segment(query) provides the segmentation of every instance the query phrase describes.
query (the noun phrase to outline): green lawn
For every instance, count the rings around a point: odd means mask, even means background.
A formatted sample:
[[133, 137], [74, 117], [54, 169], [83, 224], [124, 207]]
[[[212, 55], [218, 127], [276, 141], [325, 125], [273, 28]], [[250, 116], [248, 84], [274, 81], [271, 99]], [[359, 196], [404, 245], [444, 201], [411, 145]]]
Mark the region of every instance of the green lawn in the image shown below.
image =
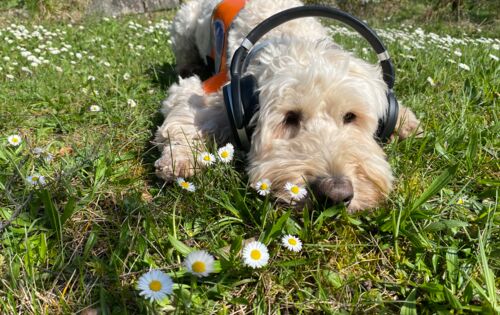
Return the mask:
[[[350, 215], [341, 207], [326, 209], [317, 206], [300, 212], [276, 204], [272, 198], [261, 198], [247, 182], [242, 154], [231, 164], [218, 163], [190, 180], [197, 186], [196, 192], [188, 192], [175, 185], [166, 185], [155, 177], [153, 164], [160, 154], [150, 142], [162, 118], [158, 110], [167, 88], [178, 79], [173, 70], [175, 61], [170, 48], [168, 28], [172, 13], [144, 16], [115, 19], [88, 19], [77, 25], [48, 21], [36, 26], [33, 22], [14, 20], [0, 29], [0, 218], [2, 226], [19, 211], [14, 221], [0, 231], [0, 314], [70, 314], [93, 308], [104, 314], [152, 314], [166, 312], [201, 314], [399, 313], [404, 314], [496, 313], [499, 309], [500, 219], [498, 208], [499, 177], [499, 134], [500, 40], [466, 35], [459, 38], [425, 32], [413, 26], [382, 25], [378, 30], [392, 54], [397, 70], [396, 90], [399, 100], [417, 112], [425, 131], [423, 137], [392, 142], [385, 147], [396, 178], [395, 189], [388, 202], [372, 212]], [[139, 276], [151, 269], [161, 269], [174, 279], [174, 294], [157, 304], [142, 298], [136, 288]], [[186, 253], [194, 249], [205, 249], [217, 258], [217, 272], [203, 279], [192, 278], [181, 265]], [[239, 255], [243, 239], [257, 238], [269, 247], [269, 265], [255, 270], [244, 266]], [[368, 59], [362, 41], [340, 28], [332, 29], [336, 41]], [[297, 235], [305, 245], [300, 253], [289, 252], [279, 244], [284, 234]], [[32, 186], [27, 177], [38, 173], [45, 177], [46, 186]], [[23, 143], [15, 148], [6, 141], [10, 135], [20, 135]]]

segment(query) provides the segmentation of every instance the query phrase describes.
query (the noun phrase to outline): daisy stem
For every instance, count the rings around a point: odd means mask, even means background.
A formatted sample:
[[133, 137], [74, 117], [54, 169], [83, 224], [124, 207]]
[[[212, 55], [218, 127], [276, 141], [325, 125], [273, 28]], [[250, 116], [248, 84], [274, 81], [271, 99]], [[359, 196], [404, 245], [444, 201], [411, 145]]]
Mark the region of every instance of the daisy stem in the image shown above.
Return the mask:
[[190, 294], [188, 303], [188, 307], [190, 307], [192, 299], [193, 291], [196, 290], [197, 282], [197, 278], [193, 275], [191, 275], [191, 281]]

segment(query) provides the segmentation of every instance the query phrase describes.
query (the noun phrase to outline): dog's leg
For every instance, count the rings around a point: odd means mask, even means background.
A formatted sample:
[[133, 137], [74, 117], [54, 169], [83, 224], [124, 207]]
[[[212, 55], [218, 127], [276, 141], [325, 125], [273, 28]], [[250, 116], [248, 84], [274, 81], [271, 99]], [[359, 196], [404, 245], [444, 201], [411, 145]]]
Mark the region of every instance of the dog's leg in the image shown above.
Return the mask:
[[396, 133], [398, 134], [399, 138], [404, 139], [408, 137], [414, 133], [416, 137], [421, 136], [422, 132], [423, 132], [419, 121], [414, 113], [408, 108], [399, 104], [399, 109], [398, 120], [396, 126]]
[[205, 94], [200, 79], [196, 76], [185, 79], [180, 79], [179, 83], [172, 86], [169, 90], [169, 96], [162, 104], [162, 113], [166, 116], [165, 120], [156, 133], [155, 141], [163, 155], [155, 162], [156, 174], [167, 181], [173, 181], [177, 177], [188, 177], [194, 175], [195, 171], [201, 167], [196, 161], [197, 154], [206, 150], [205, 140], [212, 136], [219, 141], [227, 141], [227, 136], [230, 132], [220, 93]]

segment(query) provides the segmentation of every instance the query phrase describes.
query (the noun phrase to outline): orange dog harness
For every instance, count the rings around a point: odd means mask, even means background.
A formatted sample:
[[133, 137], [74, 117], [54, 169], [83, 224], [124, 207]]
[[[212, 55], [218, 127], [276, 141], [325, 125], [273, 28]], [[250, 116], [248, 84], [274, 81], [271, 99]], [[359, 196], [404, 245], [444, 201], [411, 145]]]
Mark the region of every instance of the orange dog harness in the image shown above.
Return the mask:
[[228, 80], [227, 57], [227, 40], [228, 32], [234, 19], [244, 6], [246, 1], [247, 0], [224, 0], [217, 5], [212, 14], [211, 33], [211, 41], [212, 48], [209, 56], [214, 62], [214, 75], [202, 83], [204, 91], [207, 93], [213, 93], [218, 91]]

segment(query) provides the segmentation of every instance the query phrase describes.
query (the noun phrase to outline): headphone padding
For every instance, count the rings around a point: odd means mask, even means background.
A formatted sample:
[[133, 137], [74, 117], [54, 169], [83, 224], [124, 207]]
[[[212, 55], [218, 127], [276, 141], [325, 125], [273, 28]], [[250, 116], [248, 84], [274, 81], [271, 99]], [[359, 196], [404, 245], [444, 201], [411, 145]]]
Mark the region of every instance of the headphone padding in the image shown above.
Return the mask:
[[231, 88], [231, 84], [227, 84], [222, 87], [223, 92], [224, 104], [225, 104], [226, 112], [230, 127], [232, 132], [231, 132], [234, 143], [239, 147], [241, 146], [241, 142], [239, 138], [239, 134], [237, 129], [236, 126], [234, 115], [232, 100], [231, 94], [232, 92]]
[[396, 98], [392, 90], [387, 91], [388, 106], [387, 111], [385, 118], [379, 124], [379, 129], [377, 132], [377, 136], [379, 140], [383, 143], [387, 143], [391, 135], [395, 130], [398, 117], [399, 109], [398, 103]]
[[259, 107], [259, 96], [257, 84], [257, 79], [252, 75], [246, 75], [241, 78], [240, 82], [241, 88], [240, 87], [241, 97], [241, 101], [242, 103], [244, 116], [243, 119], [244, 126], [247, 126], [254, 115], [258, 111]]

